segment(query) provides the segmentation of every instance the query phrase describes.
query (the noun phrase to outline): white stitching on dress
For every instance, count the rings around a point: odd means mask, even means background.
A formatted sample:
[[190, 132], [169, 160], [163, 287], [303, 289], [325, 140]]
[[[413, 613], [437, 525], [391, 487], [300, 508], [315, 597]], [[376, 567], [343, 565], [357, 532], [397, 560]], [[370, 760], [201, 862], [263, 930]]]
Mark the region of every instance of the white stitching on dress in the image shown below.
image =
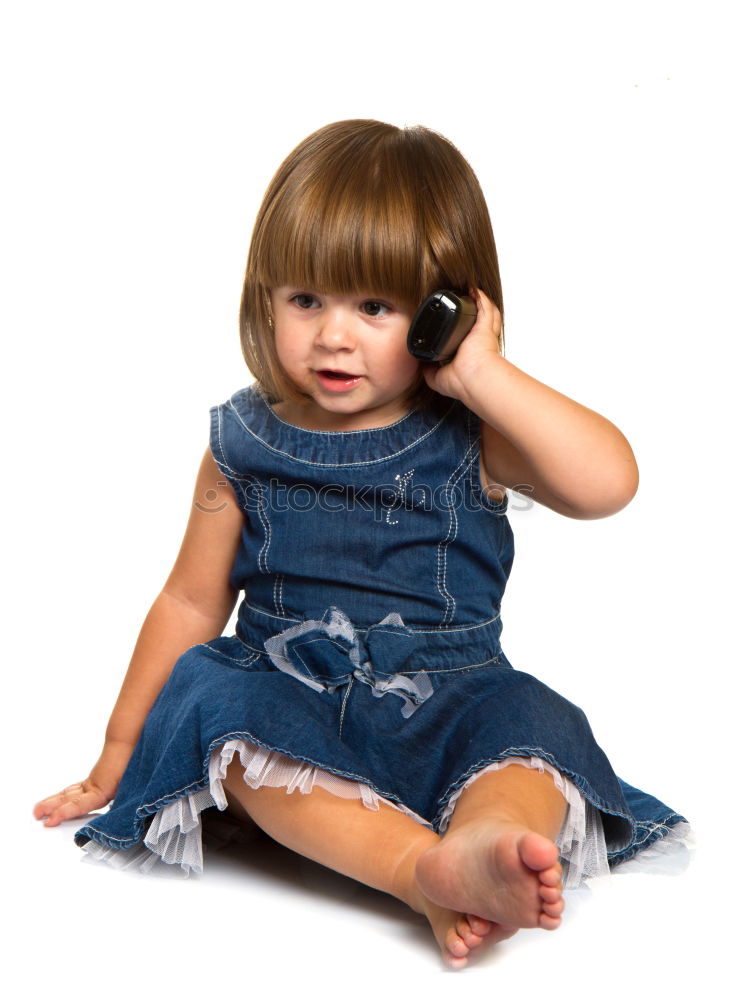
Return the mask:
[[[418, 446], [439, 429], [441, 425], [451, 414], [453, 406], [446, 412], [434, 427], [399, 451], [387, 455], [380, 458], [370, 460], [344, 463], [327, 463], [304, 459], [285, 451], [275, 448], [255, 433], [248, 425], [238, 411], [232, 397], [228, 402], [234, 415], [246, 432], [263, 447], [273, 453], [282, 455], [298, 463], [315, 467], [328, 468], [356, 468], [368, 466], [392, 460]], [[338, 435], [365, 433], [365, 431], [337, 432], [323, 432], [307, 431], [307, 433], [316, 433]], [[299, 430], [294, 424], [289, 426]]]
[[350, 677], [350, 679], [344, 696], [340, 713], [339, 730], [338, 735], [341, 740], [345, 713], [347, 704], [354, 681], [354, 677]]
[[[266, 559], [271, 546], [273, 531], [271, 524], [265, 510], [266, 504], [265, 491], [261, 482], [255, 477], [249, 474], [248, 478], [256, 485], [256, 508], [265, 532], [265, 538], [258, 555], [258, 565], [262, 573], [271, 574], [271, 570]], [[282, 598], [283, 574], [275, 574], [273, 584], [272, 595], [275, 609], [278, 614], [284, 614]]]
[[257, 558], [258, 566], [262, 573], [270, 573], [267, 561], [267, 555], [271, 540], [272, 533], [269, 520], [265, 512], [265, 507], [264, 490], [263, 486], [255, 476], [249, 474], [247, 478], [257, 486], [256, 495], [256, 510], [259, 515], [265, 533], [265, 537]]
[[235, 658], [226, 654], [207, 643], [201, 643], [200, 645], [211, 650], [215, 654], [229, 660], [239, 665], [248, 665], [249, 663], [262, 655], [259, 651], [254, 651], [242, 659]]
[[237, 480], [239, 478], [238, 474], [232, 467], [228, 461], [222, 441], [221, 426], [222, 428], [221, 412], [222, 406], [215, 407], [216, 416], [215, 421], [215, 426], [217, 442], [216, 443], [222, 457], [220, 462], [214, 454], [215, 462], [221, 467], [221, 471], [225, 471], [225, 474]]
[[[408, 626], [413, 633], [420, 635], [436, 634], [441, 635], [456, 632], [469, 631], [485, 627], [501, 619], [501, 615], [497, 614], [490, 619], [474, 623], [449, 626], [446, 630], [439, 626], [432, 628], [424, 628], [416, 626]], [[255, 613], [270, 618], [278, 618], [278, 616], [247, 601], [244, 605]], [[284, 615], [282, 620], [296, 624], [301, 620]], [[366, 632], [370, 626], [362, 627], [353, 626], [357, 632]]]
[[457, 537], [458, 529], [458, 519], [453, 501], [453, 484], [460, 476], [464, 467], [473, 462], [474, 443], [471, 442], [458, 465], [451, 474], [445, 488], [445, 497], [447, 502], [449, 514], [449, 525], [445, 538], [438, 544], [436, 568], [438, 589], [447, 604], [440, 624], [449, 624], [453, 619], [456, 608], [456, 601], [447, 589], [446, 581], [447, 569], [447, 546]]
[[[219, 460], [211, 446], [211, 451], [214, 459], [220, 470], [232, 484], [238, 505], [245, 513], [245, 500], [241, 488], [241, 482], [244, 477], [230, 465], [223, 445], [222, 430], [222, 414], [223, 406], [215, 406], [215, 418], [214, 422], [216, 434], [217, 444], [222, 460]], [[212, 446], [212, 434], [211, 436], [211, 444]]]
[[[318, 434], [330, 437], [348, 435], [353, 435], [369, 433], [369, 428], [348, 431], [307, 430], [307, 433]], [[272, 416], [276, 421], [285, 427], [296, 431], [303, 430], [296, 425], [282, 419], [275, 411], [264, 396], [260, 395], [261, 400]], [[403, 422], [411, 415], [412, 411], [410, 411], [391, 424], [376, 429], [381, 430], [389, 430], [397, 426]]]
[[278, 573], [276, 576], [274, 583], [273, 597], [274, 599], [275, 608], [278, 614], [284, 614], [284, 608], [282, 598], [282, 590], [284, 578], [283, 574]]

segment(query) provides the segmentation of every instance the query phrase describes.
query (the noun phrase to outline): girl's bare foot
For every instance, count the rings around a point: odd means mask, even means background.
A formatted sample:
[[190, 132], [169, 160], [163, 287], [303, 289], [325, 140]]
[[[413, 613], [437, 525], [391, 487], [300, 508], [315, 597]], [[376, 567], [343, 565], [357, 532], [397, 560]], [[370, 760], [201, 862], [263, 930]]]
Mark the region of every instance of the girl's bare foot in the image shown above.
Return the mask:
[[490, 946], [516, 933], [516, 928], [503, 927], [475, 916], [456, 912], [441, 906], [422, 896], [422, 905], [417, 908], [425, 914], [430, 924], [446, 965], [450, 968], [456, 970], [464, 967], [472, 953], [484, 944]]
[[547, 838], [511, 821], [490, 820], [465, 824], [442, 839], [440, 843], [422, 854], [416, 864], [416, 881], [425, 896], [433, 902], [460, 913], [476, 914], [485, 921], [511, 928], [532, 927], [554, 930], [559, 926], [564, 905], [562, 897], [561, 869], [555, 844]]

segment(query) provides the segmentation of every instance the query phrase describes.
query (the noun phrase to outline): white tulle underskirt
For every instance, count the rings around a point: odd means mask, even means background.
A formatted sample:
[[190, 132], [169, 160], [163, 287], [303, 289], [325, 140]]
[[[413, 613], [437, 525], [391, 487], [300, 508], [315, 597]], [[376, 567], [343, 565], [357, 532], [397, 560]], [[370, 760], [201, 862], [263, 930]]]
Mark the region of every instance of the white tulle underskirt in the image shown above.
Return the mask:
[[[423, 825], [429, 826], [426, 820], [404, 806], [393, 803], [379, 795], [365, 784], [337, 776], [308, 763], [294, 760], [241, 739], [233, 739], [214, 750], [209, 763], [209, 787], [174, 801], [157, 812], [142, 842], [129, 850], [115, 850], [90, 841], [83, 847], [89, 860], [109, 864], [115, 868], [150, 873], [162, 863], [179, 866], [178, 870], [185, 874], [201, 872], [203, 867], [202, 825], [199, 814], [213, 806], [222, 811], [229, 806], [222, 783], [236, 754], [239, 758], [245, 783], [252, 788], [269, 787], [286, 788], [287, 792], [308, 794], [317, 786], [338, 797], [360, 800], [365, 809], [378, 810], [381, 804], [404, 813]], [[566, 817], [556, 842], [560, 852], [566, 888], [575, 888], [588, 879], [603, 876], [609, 873], [607, 850], [599, 811], [585, 800], [574, 784], [539, 757], [511, 757], [490, 765], [475, 773], [451, 796], [440, 822], [439, 832], [444, 833], [459, 797], [465, 789], [484, 774], [515, 764], [548, 773], [567, 804]], [[664, 851], [677, 841], [688, 843], [688, 824], [683, 823], [672, 829], [657, 850]]]

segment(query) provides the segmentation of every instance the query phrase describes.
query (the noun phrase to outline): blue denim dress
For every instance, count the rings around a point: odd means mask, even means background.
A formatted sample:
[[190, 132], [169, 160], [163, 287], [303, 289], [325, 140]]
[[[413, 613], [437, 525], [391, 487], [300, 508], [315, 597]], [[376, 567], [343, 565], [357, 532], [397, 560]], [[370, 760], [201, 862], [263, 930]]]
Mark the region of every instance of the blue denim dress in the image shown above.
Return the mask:
[[617, 778], [581, 710], [532, 676], [513, 668], [500, 647], [500, 604], [515, 552], [505, 501], [493, 502], [481, 488], [479, 477], [479, 420], [459, 402], [440, 397], [435, 410], [416, 410], [388, 427], [350, 432], [309, 431], [284, 423], [253, 386], [211, 410], [211, 449], [223, 476], [230, 482], [246, 519], [230, 582], [246, 594], [239, 607], [235, 634], [197, 645], [181, 656], [154, 704], [110, 809], [78, 830], [76, 840], [122, 851], [138, 846], [158, 810], [207, 786], [211, 753], [232, 739], [240, 739], [364, 784], [385, 799], [414, 812], [437, 829], [451, 798], [477, 770], [510, 757], [540, 757], [572, 782], [601, 815], [611, 865], [627, 859], [684, 819], [665, 805]]

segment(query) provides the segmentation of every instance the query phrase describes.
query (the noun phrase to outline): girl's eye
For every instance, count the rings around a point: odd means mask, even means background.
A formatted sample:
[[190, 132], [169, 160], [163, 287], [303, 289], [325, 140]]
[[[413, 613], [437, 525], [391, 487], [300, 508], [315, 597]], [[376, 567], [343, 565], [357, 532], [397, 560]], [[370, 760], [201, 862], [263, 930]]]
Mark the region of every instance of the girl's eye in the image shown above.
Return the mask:
[[363, 303], [362, 308], [366, 315], [372, 317], [381, 317], [385, 315], [390, 311], [388, 306], [384, 303], [374, 300], [369, 300]]
[[294, 304], [303, 309], [310, 309], [318, 304], [318, 300], [312, 295], [307, 293], [302, 293], [292, 296], [291, 300]]

